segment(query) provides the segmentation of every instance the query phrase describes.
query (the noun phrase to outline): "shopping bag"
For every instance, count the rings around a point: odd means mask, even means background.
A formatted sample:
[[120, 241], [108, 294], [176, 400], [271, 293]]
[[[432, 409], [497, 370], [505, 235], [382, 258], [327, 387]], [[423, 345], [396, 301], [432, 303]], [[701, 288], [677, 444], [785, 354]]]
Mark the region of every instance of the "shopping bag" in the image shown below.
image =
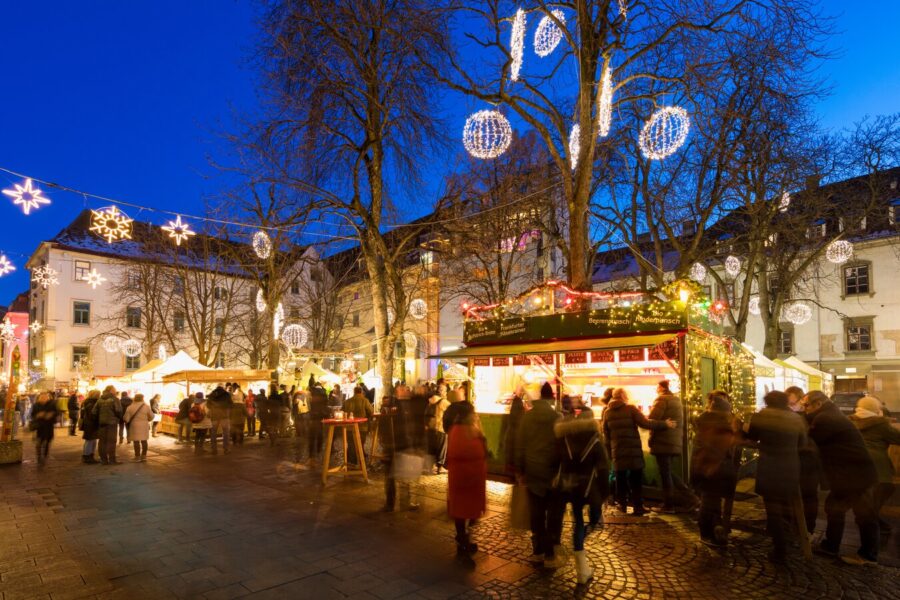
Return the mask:
[[512, 489], [509, 508], [510, 522], [510, 527], [514, 529], [525, 530], [530, 529], [530, 513], [528, 501], [527, 488], [521, 485], [514, 485]]
[[394, 459], [394, 478], [404, 480], [415, 480], [422, 474], [424, 466], [424, 458], [421, 454], [409, 452], [396, 452]]

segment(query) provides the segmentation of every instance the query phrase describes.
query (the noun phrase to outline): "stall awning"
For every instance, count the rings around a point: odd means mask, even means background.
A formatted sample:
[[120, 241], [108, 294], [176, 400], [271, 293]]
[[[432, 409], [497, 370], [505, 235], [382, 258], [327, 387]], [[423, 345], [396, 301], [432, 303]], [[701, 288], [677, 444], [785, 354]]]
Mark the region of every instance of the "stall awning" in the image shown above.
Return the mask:
[[497, 356], [513, 356], [527, 354], [537, 354], [600, 350], [610, 350], [640, 347], [654, 347], [658, 345], [675, 339], [678, 334], [674, 333], [660, 334], [621, 336], [602, 338], [583, 339], [548, 342], [537, 342], [517, 344], [473, 346], [429, 357], [440, 359], [456, 359], [472, 357]]
[[245, 382], [268, 381], [271, 376], [271, 371], [265, 370], [223, 369], [209, 369], [205, 370], [189, 370], [181, 371], [163, 376], [163, 382], [168, 383], [178, 383], [186, 381], [192, 383], [217, 383], [229, 381]]

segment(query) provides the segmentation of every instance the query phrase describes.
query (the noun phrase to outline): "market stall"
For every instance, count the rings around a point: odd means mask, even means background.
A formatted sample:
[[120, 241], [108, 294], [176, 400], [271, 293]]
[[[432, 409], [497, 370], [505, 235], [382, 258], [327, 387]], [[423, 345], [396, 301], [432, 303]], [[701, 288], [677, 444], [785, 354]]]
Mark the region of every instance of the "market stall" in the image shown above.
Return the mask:
[[755, 371], [755, 388], [756, 392], [755, 401], [755, 405], [758, 410], [764, 406], [763, 399], [768, 392], [775, 390], [783, 390], [788, 386], [785, 386], [785, 367], [782, 365], [766, 357], [765, 355], [746, 344], [742, 344], [743, 348], [753, 356]]
[[183, 371], [208, 371], [212, 369], [195, 360], [183, 350], [173, 355], [166, 360], [156, 359], [150, 362], [130, 375], [127, 386], [134, 392], [143, 393], [147, 399], [156, 394], [160, 394], [161, 398], [160, 406], [164, 409], [170, 409], [177, 406], [183, 397], [183, 389], [176, 384], [166, 384], [163, 380], [164, 376]]
[[795, 356], [791, 356], [778, 362], [780, 362], [804, 374], [808, 379], [808, 387], [802, 389], [806, 391], [818, 390], [823, 391], [826, 395], [831, 396], [834, 391], [834, 376], [830, 373], [824, 372], [804, 362]]

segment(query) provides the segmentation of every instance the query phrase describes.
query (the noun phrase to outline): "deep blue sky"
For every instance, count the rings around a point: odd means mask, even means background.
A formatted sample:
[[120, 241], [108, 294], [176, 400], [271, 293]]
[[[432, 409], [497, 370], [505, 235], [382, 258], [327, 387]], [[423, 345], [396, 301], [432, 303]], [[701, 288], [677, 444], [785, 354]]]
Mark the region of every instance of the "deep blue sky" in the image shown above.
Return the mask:
[[[225, 157], [228, 146], [219, 133], [236, 129], [233, 113], [251, 114], [258, 105], [252, 64], [258, 4], [250, 0], [92, 0], [88, 2], [0, 0], [0, 82], [0, 166], [99, 194], [148, 205], [197, 213], [225, 184], [208, 157]], [[878, 0], [854, 5], [842, 0], [823, 0], [822, 7], [837, 18], [838, 33], [830, 46], [841, 53], [822, 70], [834, 86], [833, 94], [818, 107], [823, 124], [840, 129], [865, 115], [900, 111], [900, 53], [896, 41], [896, 25], [900, 20], [900, 1]], [[19, 269], [0, 279], [0, 303], [5, 303], [29, 284], [24, 262], [41, 240], [51, 237], [85, 206], [82, 198], [50, 189], [52, 203], [27, 217], [4, 196], [0, 196], [1, 248]], [[448, 114], [449, 127], [461, 130], [464, 114]], [[19, 180], [0, 172], [0, 190]], [[131, 217], [149, 218], [131, 211]]]

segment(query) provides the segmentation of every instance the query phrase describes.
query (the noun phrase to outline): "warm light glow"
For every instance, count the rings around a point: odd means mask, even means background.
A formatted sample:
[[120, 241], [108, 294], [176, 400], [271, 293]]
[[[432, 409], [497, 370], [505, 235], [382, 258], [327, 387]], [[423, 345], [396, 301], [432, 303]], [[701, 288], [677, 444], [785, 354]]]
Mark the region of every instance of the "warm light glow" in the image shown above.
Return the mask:
[[427, 315], [427, 304], [424, 299], [417, 298], [411, 301], [409, 311], [410, 316], [417, 320], [423, 320]]
[[107, 279], [95, 270], [97, 269], [92, 269], [85, 277], [83, 281], [92, 287], [92, 289], [96, 289], [97, 287], [102, 285], [102, 283]]
[[1, 338], [9, 342], [15, 340], [15, 329], [17, 325], [12, 323], [7, 317], [0, 326], [0, 338]]
[[255, 233], [252, 239], [252, 247], [259, 258], [266, 259], [271, 255], [272, 247], [271, 239], [269, 237], [264, 231], [260, 230]]
[[609, 133], [611, 127], [613, 94], [612, 77], [611, 69], [608, 62], [603, 71], [601, 79], [601, 89], [598, 98], [598, 107], [597, 111], [598, 125], [598, 130], [600, 137], [606, 137]]
[[186, 240], [191, 236], [195, 235], [194, 231], [190, 230], [189, 224], [182, 222], [179, 214], [174, 221], [169, 221], [168, 225], [160, 227], [162, 230], [168, 232], [170, 238], [175, 239], [176, 245], [180, 246], [181, 242]]
[[24, 185], [13, 184], [15, 189], [4, 189], [2, 193], [12, 198], [15, 205], [20, 205], [25, 215], [29, 215], [31, 210], [40, 208], [41, 205], [50, 204], [50, 200], [42, 196], [42, 190], [33, 187], [33, 183], [30, 178], [26, 178]]
[[680, 288], [678, 294], [679, 292], [679, 301], [686, 304], [690, 297], [690, 291], [686, 288]]
[[686, 110], [676, 106], [660, 108], [645, 124], [640, 133], [639, 142], [643, 155], [647, 158], [655, 160], [663, 159], [675, 153], [684, 143], [689, 132], [690, 120]]
[[734, 256], [728, 256], [725, 260], [725, 271], [732, 277], [736, 277], [740, 273], [741, 267], [741, 263], [740, 259]]
[[281, 334], [281, 339], [290, 349], [295, 350], [302, 348], [305, 346], [308, 340], [308, 331], [304, 326], [297, 324], [293, 324], [286, 326]]
[[114, 336], [107, 336], [101, 344], [105, 351], [109, 353], [115, 353], [119, 351], [121, 342], [120, 339]]
[[524, 42], [526, 27], [526, 15], [524, 10], [519, 7], [514, 18], [511, 32], [510, 45], [511, 62], [510, 73], [510, 78], [512, 82], [518, 80], [523, 60], [524, 50]]
[[257, 311], [260, 313], [264, 312], [267, 308], [267, 304], [265, 299], [263, 289], [258, 289], [255, 302]]
[[33, 321], [28, 327], [32, 335], [36, 335], [40, 332], [42, 328], [42, 324], [37, 321]]
[[32, 281], [46, 290], [51, 285], [59, 285], [59, 281], [57, 277], [57, 272], [48, 265], [44, 265], [33, 270], [32, 275]]
[[120, 347], [123, 354], [128, 357], [133, 358], [138, 356], [141, 354], [142, 348], [141, 342], [133, 338], [123, 341]]
[[573, 172], [577, 167], [580, 150], [580, 125], [574, 124], [570, 133], [568, 147], [571, 166]]
[[3, 276], [11, 272], [17, 269], [5, 255], [0, 255], [0, 276]]
[[827, 260], [835, 264], [842, 264], [848, 261], [852, 258], [854, 250], [852, 243], [845, 240], [837, 240], [828, 245], [826, 252], [826, 256]]
[[463, 144], [468, 153], [475, 158], [486, 159], [493, 159], [503, 154], [508, 148], [512, 140], [512, 128], [507, 118], [497, 110], [481, 110], [468, 117], [464, 126], [463, 135]]
[[132, 226], [133, 220], [123, 213], [115, 206], [112, 206], [98, 210], [92, 210], [90, 231], [94, 232], [100, 237], [106, 239], [109, 244], [120, 240], [131, 239], [132, 235]]
[[785, 191], [782, 196], [779, 202], [779, 211], [783, 213], [788, 210], [791, 202], [791, 196], [789, 192]]
[[704, 282], [707, 276], [707, 269], [703, 264], [699, 263], [694, 263], [690, 270], [690, 278], [699, 283]]
[[[545, 15], [539, 23], [534, 35], [534, 50], [537, 55], [541, 57], [545, 57], [552, 53], [558, 45], [562, 39], [563, 34], [560, 28], [549, 15]], [[565, 25], [565, 14], [560, 10], [553, 10], [552, 15], [558, 20], [560, 24]]]

